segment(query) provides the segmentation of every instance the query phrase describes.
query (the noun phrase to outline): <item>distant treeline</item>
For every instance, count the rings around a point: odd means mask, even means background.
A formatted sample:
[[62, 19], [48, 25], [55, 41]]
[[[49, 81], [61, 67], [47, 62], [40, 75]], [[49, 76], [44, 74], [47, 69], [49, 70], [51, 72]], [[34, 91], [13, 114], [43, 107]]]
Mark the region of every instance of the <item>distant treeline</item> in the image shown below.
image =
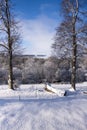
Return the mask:
[[[13, 66], [14, 77], [13, 75], [14, 80], [15, 80], [23, 84], [40, 83], [46, 82], [55, 83], [62, 82], [66, 82], [66, 83], [71, 81], [71, 59], [67, 58], [59, 59], [56, 57], [42, 58], [31, 57], [27, 55], [28, 56], [18, 55], [19, 56], [15, 55], [13, 59]], [[77, 75], [76, 82], [81, 82], [86, 81], [87, 65], [87, 57], [80, 57], [82, 58], [78, 59], [77, 68], [76, 73], [77, 71]], [[3, 55], [3, 57], [1, 54], [0, 59], [0, 84], [7, 84], [8, 78], [8, 71], [7, 56]]]

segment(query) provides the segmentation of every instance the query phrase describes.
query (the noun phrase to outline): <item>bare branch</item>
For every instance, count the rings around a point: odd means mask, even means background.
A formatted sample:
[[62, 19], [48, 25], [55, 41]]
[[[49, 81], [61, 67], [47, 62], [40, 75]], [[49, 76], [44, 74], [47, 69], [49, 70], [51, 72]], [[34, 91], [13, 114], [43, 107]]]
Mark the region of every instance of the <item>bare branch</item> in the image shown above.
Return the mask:
[[5, 45], [1, 43], [0, 42], [0, 46], [1, 46], [7, 49], [8, 50], [10, 49]]

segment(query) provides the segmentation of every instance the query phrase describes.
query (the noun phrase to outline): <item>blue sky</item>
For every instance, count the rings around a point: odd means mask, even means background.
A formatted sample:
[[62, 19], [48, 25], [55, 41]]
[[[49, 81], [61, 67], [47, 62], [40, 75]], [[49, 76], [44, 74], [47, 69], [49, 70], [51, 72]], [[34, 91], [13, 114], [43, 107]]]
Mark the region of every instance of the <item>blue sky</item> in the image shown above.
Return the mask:
[[21, 27], [20, 29], [22, 33], [21, 33], [25, 50], [24, 51], [25, 54], [33, 54], [38, 55], [38, 54], [50, 56], [51, 52], [51, 46], [53, 42], [53, 38], [55, 34], [55, 29], [60, 22], [61, 17], [60, 14], [59, 9], [60, 11], [60, 1], [62, 0], [15, 0], [15, 7], [16, 13], [20, 21]]

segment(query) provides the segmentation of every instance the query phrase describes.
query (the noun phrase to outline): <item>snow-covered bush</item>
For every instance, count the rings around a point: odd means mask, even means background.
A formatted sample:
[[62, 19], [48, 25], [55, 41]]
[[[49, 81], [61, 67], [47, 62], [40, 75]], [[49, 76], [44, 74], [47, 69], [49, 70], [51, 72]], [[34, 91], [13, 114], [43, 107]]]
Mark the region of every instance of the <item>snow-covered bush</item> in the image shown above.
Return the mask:
[[44, 78], [43, 73], [43, 65], [38, 59], [37, 61], [34, 59], [28, 59], [26, 62], [24, 68], [23, 66], [22, 75], [22, 83], [25, 83], [23, 84], [28, 83], [41, 83], [43, 78]]
[[8, 71], [4, 68], [0, 68], [0, 84], [7, 84], [7, 79], [8, 81], [7, 77], [8, 79]]
[[81, 82], [85, 81], [85, 73], [83, 69], [79, 68], [78, 70], [77, 68], [76, 75], [76, 80], [77, 82]]
[[56, 81], [61, 82], [70, 82], [70, 71], [65, 69], [62, 69], [58, 68], [55, 74]]
[[56, 68], [56, 64], [55, 64], [51, 61], [47, 60], [44, 64], [43, 68], [44, 66], [44, 70], [45, 80], [46, 78], [48, 82], [53, 82], [53, 81], [55, 77]]
[[18, 82], [21, 83], [22, 81], [22, 71], [18, 68], [14, 67], [13, 70], [13, 80]]

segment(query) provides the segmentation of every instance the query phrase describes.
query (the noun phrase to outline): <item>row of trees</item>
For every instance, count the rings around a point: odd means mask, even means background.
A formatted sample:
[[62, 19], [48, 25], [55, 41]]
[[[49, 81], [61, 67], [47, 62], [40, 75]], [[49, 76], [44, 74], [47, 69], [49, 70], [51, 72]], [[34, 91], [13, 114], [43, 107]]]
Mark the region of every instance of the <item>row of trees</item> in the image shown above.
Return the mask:
[[[70, 83], [71, 79], [71, 59], [59, 59], [55, 57], [51, 57], [47, 59], [40, 59], [30, 58], [26, 60], [25, 61], [24, 63], [22, 62], [21, 57], [17, 59], [14, 59], [13, 76], [13, 80], [14, 80], [21, 83], [25, 84], [36, 83], [43, 83], [47, 81], [48, 82], [53, 83], [57, 82], [56, 83], [62, 82], [63, 83]], [[76, 68], [77, 75], [76, 82], [81, 82], [86, 80], [85, 74], [86, 72], [87, 67], [86, 69], [87, 60], [86, 63], [82, 64], [84, 60], [84, 58], [83, 58], [79, 60], [81, 61], [79, 62], [78, 60], [77, 69]], [[8, 78], [8, 74], [7, 65], [3, 64], [6, 62], [2, 61], [4, 62], [0, 62], [1, 63], [0, 66], [1, 66], [0, 73], [0, 83], [7, 83]], [[20, 61], [20, 65], [18, 62], [16, 61]]]

